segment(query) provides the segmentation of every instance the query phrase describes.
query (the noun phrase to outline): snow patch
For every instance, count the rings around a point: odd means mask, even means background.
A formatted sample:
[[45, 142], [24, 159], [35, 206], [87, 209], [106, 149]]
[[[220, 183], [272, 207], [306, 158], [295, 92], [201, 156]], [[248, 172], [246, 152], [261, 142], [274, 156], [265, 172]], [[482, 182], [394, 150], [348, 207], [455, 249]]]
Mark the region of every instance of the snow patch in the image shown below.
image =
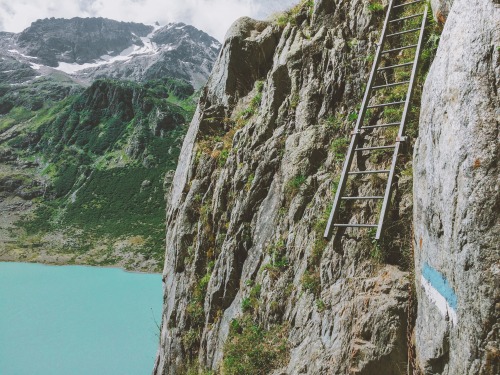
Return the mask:
[[129, 60], [136, 56], [145, 55], [152, 55], [158, 53], [159, 51], [157, 44], [151, 41], [152, 33], [145, 37], [140, 38], [144, 45], [142, 46], [133, 45], [125, 49], [117, 56], [106, 55], [100, 56], [99, 60], [93, 63], [87, 63], [83, 64], [59, 62], [58, 68], [55, 68], [68, 74], [74, 74], [85, 69], [94, 68], [114, 63], [119, 61], [124, 62]]
[[175, 45], [171, 44], [168, 44], [163, 46], [162, 51], [167, 52], [175, 49], [176, 48]]
[[37, 59], [36, 57], [25, 55], [20, 52], [20, 51], [13, 49], [12, 50], [8, 50], [8, 52], [20, 55], [20, 56], [30, 59]]

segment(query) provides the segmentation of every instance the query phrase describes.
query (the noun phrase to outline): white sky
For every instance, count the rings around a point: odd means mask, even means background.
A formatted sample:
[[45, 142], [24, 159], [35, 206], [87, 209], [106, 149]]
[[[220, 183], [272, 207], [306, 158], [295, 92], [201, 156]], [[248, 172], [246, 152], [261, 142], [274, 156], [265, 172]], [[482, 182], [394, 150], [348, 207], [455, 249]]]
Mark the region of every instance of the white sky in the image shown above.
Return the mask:
[[162, 25], [171, 22], [184, 22], [195, 26], [222, 41], [227, 30], [234, 20], [241, 16], [250, 16], [256, 18], [264, 19], [273, 13], [287, 8], [301, 0], [0, 0], [0, 31], [19, 32], [25, 29], [34, 21], [41, 18], [103, 17], [123, 21], [130, 21], [151, 24], [157, 21]]

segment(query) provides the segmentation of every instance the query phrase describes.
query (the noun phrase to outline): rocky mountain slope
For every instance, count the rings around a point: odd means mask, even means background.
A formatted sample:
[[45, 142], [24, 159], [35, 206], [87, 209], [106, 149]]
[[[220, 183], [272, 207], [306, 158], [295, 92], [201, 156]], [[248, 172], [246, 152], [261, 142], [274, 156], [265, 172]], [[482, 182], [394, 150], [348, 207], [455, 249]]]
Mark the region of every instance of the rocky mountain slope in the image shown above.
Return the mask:
[[16, 44], [24, 54], [35, 57], [38, 63], [56, 68], [60, 62], [84, 64], [98, 59], [103, 55], [116, 54], [133, 45], [144, 45], [140, 37], [145, 37], [153, 31], [154, 27], [135, 23], [127, 23], [99, 18], [90, 18], [54, 19], [37, 20], [28, 28], [19, 34], [12, 36]]
[[158, 271], [163, 263], [164, 223], [164, 188], [170, 184], [169, 175], [175, 168], [183, 137], [187, 129], [185, 125], [192, 117], [197, 97], [196, 88], [205, 82], [218, 51], [218, 42], [199, 30], [185, 24], [172, 24], [163, 28], [98, 19], [76, 19], [69, 20], [53, 19], [34, 22], [31, 27], [19, 34], [1, 33], [0, 38], [0, 160], [0, 259], [45, 262], [63, 264], [68, 263], [121, 266], [133, 270]]
[[[168, 198], [166, 262], [163, 275], [165, 292], [160, 346], [153, 374], [408, 374], [498, 374], [498, 269], [498, 118], [498, 32], [499, 10], [492, 0], [454, 1], [434, 65], [427, 76], [439, 39], [441, 25], [430, 22], [408, 133], [413, 142], [402, 155], [384, 241], [374, 242], [372, 233], [348, 229], [341, 238], [325, 241], [322, 236], [335, 192], [347, 144], [367, 78], [387, 2], [355, 0], [307, 0], [270, 23], [243, 18], [232, 25], [186, 136]], [[381, 181], [367, 176], [351, 182], [360, 195], [375, 196]], [[373, 222], [378, 206], [362, 203], [354, 220]], [[433, 13], [440, 23], [446, 21], [451, 2], [435, 0]], [[377, 153], [363, 160], [368, 171], [389, 162], [387, 155]], [[374, 124], [390, 119], [396, 114], [387, 111], [372, 113]], [[377, 99], [392, 99], [386, 92]], [[471, 148], [472, 137], [481, 141]], [[415, 168], [412, 155], [416, 139]]]
[[130, 79], [138, 81], [169, 76], [183, 79], [189, 82], [197, 89], [201, 88], [205, 83], [220, 50], [221, 46], [219, 42], [205, 33], [189, 25], [181, 23], [172, 23], [149, 34], [147, 38], [142, 38], [146, 51], [138, 53], [134, 52], [134, 56], [126, 62], [117, 62], [110, 64], [103, 64], [96, 68], [86, 69], [78, 74], [79, 78], [87, 80], [104, 76], [123, 79]]
[[[173, 77], [186, 80], [198, 89], [204, 84], [220, 49], [220, 43], [202, 31], [182, 23], [172, 23], [163, 27], [121, 22], [100, 18], [52, 19], [34, 21], [31, 26], [19, 34], [7, 33], [0, 33], [0, 58], [4, 66], [2, 81], [6, 83], [23, 83], [29, 78], [50, 74], [56, 71], [66, 73], [80, 83], [89, 84], [98, 78], [103, 77], [141, 81], [166, 77]], [[24, 70], [21, 76], [17, 70]], [[16, 70], [12, 64], [17, 64]]]
[[418, 364], [424, 374], [500, 374], [500, 291], [499, 287], [500, 265], [499, 259], [500, 229], [499, 167], [500, 91], [500, 2], [488, 0], [455, 0], [448, 16], [436, 58], [427, 78], [423, 94], [418, 140], [414, 156], [414, 205], [415, 281], [418, 299], [418, 316], [415, 332]]
[[[163, 261], [164, 195], [165, 173], [174, 170], [185, 130], [185, 124], [191, 116], [189, 105], [194, 89], [188, 83], [171, 79], [151, 81], [144, 84], [107, 79], [95, 81], [88, 89], [50, 105], [44, 100], [41, 108], [32, 111], [17, 103], [2, 119], [3, 131], [0, 135], [1, 172], [0, 177], [1, 209], [13, 216], [3, 220], [0, 260], [24, 260], [64, 264], [70, 263], [104, 265], [114, 265], [147, 271], [157, 271]], [[7, 98], [20, 92], [7, 92]], [[39, 83], [45, 89], [50, 86], [46, 83]]]

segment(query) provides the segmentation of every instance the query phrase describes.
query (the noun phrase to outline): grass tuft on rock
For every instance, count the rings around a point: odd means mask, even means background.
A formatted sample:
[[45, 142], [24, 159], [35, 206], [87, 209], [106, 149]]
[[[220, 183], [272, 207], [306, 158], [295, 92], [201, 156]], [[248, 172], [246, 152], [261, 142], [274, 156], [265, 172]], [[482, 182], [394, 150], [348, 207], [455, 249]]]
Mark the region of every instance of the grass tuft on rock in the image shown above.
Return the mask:
[[230, 332], [224, 348], [223, 369], [223, 374], [228, 375], [263, 375], [271, 373], [275, 369], [285, 365], [289, 355], [289, 348], [287, 340], [288, 329], [288, 325], [278, 325], [265, 329], [256, 323], [247, 315], [242, 318], [233, 320], [230, 326]]

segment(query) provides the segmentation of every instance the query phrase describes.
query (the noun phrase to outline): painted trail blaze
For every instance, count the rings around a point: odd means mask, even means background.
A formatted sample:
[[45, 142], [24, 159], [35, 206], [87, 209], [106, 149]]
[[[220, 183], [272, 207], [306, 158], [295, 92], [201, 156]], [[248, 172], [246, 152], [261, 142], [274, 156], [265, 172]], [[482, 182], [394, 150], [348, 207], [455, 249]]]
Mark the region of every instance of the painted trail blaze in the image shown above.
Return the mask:
[[458, 302], [456, 294], [446, 278], [439, 272], [426, 263], [424, 263], [422, 269], [421, 284], [430, 300], [438, 309], [444, 317], [448, 316], [454, 326], [457, 324], [457, 308]]

